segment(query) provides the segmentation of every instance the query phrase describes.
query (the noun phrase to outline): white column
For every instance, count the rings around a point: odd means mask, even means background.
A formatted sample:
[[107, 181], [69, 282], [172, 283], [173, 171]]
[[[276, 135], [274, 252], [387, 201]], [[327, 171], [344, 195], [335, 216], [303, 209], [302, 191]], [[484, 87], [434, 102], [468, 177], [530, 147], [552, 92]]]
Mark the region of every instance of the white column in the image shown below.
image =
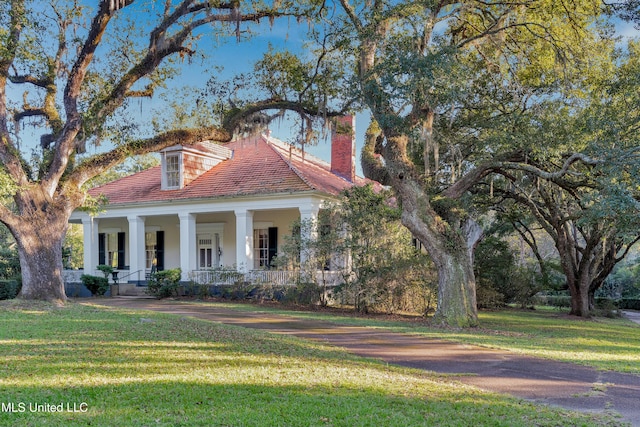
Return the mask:
[[83, 231], [83, 250], [84, 248], [83, 262], [84, 274], [94, 275], [96, 266], [98, 265], [98, 224], [99, 220], [88, 216], [82, 219]]
[[129, 226], [129, 266], [131, 275], [130, 278], [144, 280], [145, 276], [146, 261], [145, 248], [145, 220], [143, 217], [135, 216], [128, 216], [127, 218]]
[[196, 215], [194, 214], [184, 213], [186, 214], [179, 214], [180, 226], [180, 266], [182, 273], [181, 280], [188, 281], [190, 272], [196, 269]]
[[236, 268], [241, 272], [247, 272], [253, 269], [254, 264], [253, 255], [253, 211], [241, 210], [235, 211], [236, 223]]
[[300, 254], [300, 264], [303, 266], [311, 254], [304, 248], [304, 242], [306, 242], [317, 237], [317, 231], [316, 229], [319, 210], [319, 204], [311, 204], [303, 207], [299, 207], [301, 227], [301, 240], [303, 243], [303, 247]]

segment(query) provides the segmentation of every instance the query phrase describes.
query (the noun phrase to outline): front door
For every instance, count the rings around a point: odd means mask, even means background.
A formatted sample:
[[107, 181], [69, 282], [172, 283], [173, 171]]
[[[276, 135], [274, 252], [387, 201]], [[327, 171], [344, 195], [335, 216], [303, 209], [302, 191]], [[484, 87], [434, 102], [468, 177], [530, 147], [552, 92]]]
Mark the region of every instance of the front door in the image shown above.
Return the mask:
[[198, 244], [198, 265], [199, 269], [204, 269], [215, 268], [221, 266], [221, 254], [220, 237], [219, 233], [206, 233], [202, 234], [198, 234], [197, 238]]

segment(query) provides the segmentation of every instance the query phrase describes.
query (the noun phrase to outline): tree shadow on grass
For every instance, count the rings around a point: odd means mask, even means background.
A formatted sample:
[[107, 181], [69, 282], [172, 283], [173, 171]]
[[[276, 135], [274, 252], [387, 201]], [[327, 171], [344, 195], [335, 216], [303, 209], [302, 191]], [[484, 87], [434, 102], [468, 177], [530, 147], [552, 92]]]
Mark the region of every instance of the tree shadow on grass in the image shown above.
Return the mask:
[[[0, 424], [10, 426], [42, 425], [69, 426], [159, 425], [164, 426], [327, 426], [399, 426], [436, 425], [440, 426], [479, 425], [584, 425], [604, 425], [602, 419], [594, 420], [587, 416], [572, 414], [550, 415], [551, 410], [537, 408], [516, 400], [472, 393], [450, 393], [437, 397], [404, 396], [385, 392], [378, 389], [355, 388], [348, 385], [324, 386], [269, 386], [258, 384], [224, 384], [208, 383], [204, 380], [198, 383], [157, 381], [114, 385], [49, 388], [3, 388], [4, 401], [14, 403], [15, 408], [25, 407], [25, 412], [0, 412]], [[31, 411], [37, 404], [62, 405], [63, 412]]]

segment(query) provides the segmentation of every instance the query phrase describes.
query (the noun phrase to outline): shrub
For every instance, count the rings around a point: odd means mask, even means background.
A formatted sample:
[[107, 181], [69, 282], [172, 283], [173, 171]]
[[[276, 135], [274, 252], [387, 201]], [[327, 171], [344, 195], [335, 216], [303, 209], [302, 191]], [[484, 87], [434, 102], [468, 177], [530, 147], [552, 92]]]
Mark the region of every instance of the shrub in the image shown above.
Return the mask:
[[21, 273], [20, 263], [18, 255], [16, 250], [0, 249], [0, 280], [12, 280], [16, 281], [20, 277]]
[[17, 281], [13, 280], [0, 280], [0, 300], [11, 299], [15, 298], [18, 292], [18, 285]]
[[497, 291], [491, 287], [487, 286], [477, 287], [477, 308], [492, 309], [503, 307], [505, 306], [504, 296], [501, 292]]
[[178, 290], [180, 285], [181, 275], [181, 269], [179, 268], [160, 271], [153, 274], [147, 284], [147, 293], [158, 298], [166, 298], [174, 296], [178, 296]]
[[551, 306], [557, 308], [566, 308], [571, 307], [571, 297], [567, 295], [546, 295], [540, 294], [536, 296], [535, 301], [536, 304], [541, 305]]
[[82, 282], [92, 295], [96, 296], [100, 296], [105, 294], [109, 287], [108, 279], [104, 277], [100, 277], [96, 276], [83, 274], [81, 277]]
[[640, 310], [640, 299], [636, 298], [623, 298], [619, 301], [619, 305], [618, 305], [620, 309], [625, 309]]
[[283, 301], [296, 304], [309, 305], [316, 305], [320, 303], [323, 292], [323, 287], [311, 282], [300, 282], [302, 283], [287, 287], [284, 291]]
[[96, 268], [103, 273], [104, 277], [108, 279], [109, 275], [113, 273], [114, 269], [112, 266], [101, 264], [103, 265], [98, 265]]

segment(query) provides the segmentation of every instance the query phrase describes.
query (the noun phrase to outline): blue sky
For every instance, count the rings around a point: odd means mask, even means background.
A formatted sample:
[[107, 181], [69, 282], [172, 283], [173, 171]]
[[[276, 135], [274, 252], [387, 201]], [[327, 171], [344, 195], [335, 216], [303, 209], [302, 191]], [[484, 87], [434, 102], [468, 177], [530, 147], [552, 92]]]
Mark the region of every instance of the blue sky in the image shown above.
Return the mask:
[[[273, 26], [266, 21], [260, 24], [242, 24], [242, 28], [251, 31], [251, 36], [244, 32], [240, 42], [232, 33], [226, 38], [218, 38], [219, 43], [214, 47], [208, 42], [205, 35], [201, 40], [201, 48], [211, 49], [208, 53], [209, 59], [203, 62], [199, 59], [194, 59], [190, 65], [184, 67], [180, 76], [172, 83], [173, 87], [194, 86], [199, 82], [204, 84], [212, 73], [218, 73], [212, 66], [222, 66], [223, 70], [219, 75], [223, 78], [230, 78], [238, 73], [251, 71], [255, 62], [260, 59], [270, 46], [277, 50], [290, 50], [304, 56], [304, 50], [303, 46], [307, 28], [306, 22], [297, 23], [295, 19], [282, 18], [275, 21]], [[362, 172], [359, 159], [359, 154], [364, 138], [364, 134], [368, 125], [368, 115], [360, 112], [356, 117], [356, 134], [357, 150], [356, 173], [362, 177]], [[296, 129], [292, 128], [291, 122], [283, 121], [276, 121], [270, 127], [273, 136], [284, 141], [290, 141], [295, 139]], [[148, 112], [159, 106], [161, 98], [157, 96], [149, 100], [145, 99], [134, 103], [131, 113], [138, 116], [142, 120], [149, 120]], [[326, 161], [330, 161], [330, 145], [328, 139], [314, 146], [305, 146], [306, 151], [315, 155]]]

